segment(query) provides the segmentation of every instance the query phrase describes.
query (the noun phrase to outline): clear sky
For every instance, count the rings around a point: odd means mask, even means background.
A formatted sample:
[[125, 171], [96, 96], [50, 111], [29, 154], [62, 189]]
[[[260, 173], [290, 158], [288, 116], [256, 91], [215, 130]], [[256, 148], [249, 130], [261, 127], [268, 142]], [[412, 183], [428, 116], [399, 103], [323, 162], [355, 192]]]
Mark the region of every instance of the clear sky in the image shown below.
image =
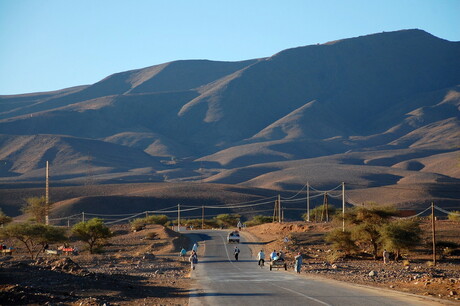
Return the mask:
[[122, 0], [0, 0], [0, 94], [12, 94], [54, 90], [78, 85], [91, 84], [113, 73], [149, 66], [175, 60], [188, 59], [201, 59], [233, 61], [270, 56], [284, 49], [386, 31], [414, 28], [422, 29], [438, 37], [452, 41], [460, 41], [460, 0], [278, 0]]

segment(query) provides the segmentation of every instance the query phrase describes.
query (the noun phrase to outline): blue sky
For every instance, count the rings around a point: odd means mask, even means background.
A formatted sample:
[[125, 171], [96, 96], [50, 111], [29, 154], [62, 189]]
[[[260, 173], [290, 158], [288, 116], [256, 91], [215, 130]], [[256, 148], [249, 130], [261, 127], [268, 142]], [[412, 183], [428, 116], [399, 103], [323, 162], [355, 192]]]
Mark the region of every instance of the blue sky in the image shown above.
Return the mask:
[[0, 0], [0, 94], [14, 94], [53, 90], [84, 84], [91, 84], [113, 73], [149, 66], [175, 60], [188, 59], [201, 59], [233, 61], [270, 56], [284, 49], [386, 31], [414, 28], [422, 29], [438, 37], [452, 41], [460, 41], [460, 0], [385, 0], [379, 1], [285, 0], [281, 1], [235, 0], [228, 1], [210, 0], [166, 0], [162, 1], [148, 0], [119, 1], [115, 0]]

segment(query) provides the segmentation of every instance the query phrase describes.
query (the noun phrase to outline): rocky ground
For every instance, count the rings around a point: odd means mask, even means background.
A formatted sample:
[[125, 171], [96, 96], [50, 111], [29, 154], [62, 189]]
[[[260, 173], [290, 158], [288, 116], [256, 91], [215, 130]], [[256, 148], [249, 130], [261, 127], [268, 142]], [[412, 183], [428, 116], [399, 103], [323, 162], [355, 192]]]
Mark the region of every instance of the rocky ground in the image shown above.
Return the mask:
[[[79, 256], [55, 257], [44, 256], [35, 261], [26, 258], [26, 253], [19, 246], [13, 257], [1, 257], [0, 262], [0, 305], [38, 304], [67, 305], [183, 305], [188, 303], [189, 274], [189, 264], [178, 260], [176, 250], [180, 244], [188, 243], [173, 232], [165, 229], [161, 226], [150, 226], [145, 230], [135, 233], [130, 233], [128, 225], [115, 227], [111, 229], [117, 234], [104, 249], [104, 253], [91, 255], [84, 251]], [[157, 235], [153, 240], [145, 238], [149, 232], [153, 232]], [[78, 249], [83, 249], [83, 245], [77, 243]]]
[[[374, 260], [370, 258], [360, 258], [341, 260], [331, 260], [331, 249], [323, 242], [322, 234], [332, 229], [332, 225], [318, 224], [307, 224], [298, 222], [286, 224], [267, 224], [246, 229], [252, 240], [264, 242], [257, 245], [268, 253], [274, 250], [284, 250], [289, 264], [289, 268], [293, 269], [293, 258], [299, 250], [304, 256], [302, 274], [310, 276], [319, 276], [347, 282], [380, 287], [416, 294], [430, 296], [451, 301], [460, 301], [460, 256], [454, 256], [438, 261], [435, 267], [430, 265], [431, 255], [418, 251], [405, 254], [406, 260], [392, 261], [384, 266], [382, 259]], [[438, 220], [440, 232], [445, 231], [451, 234], [450, 238], [454, 241], [460, 238], [460, 224], [447, 221], [442, 224]], [[286, 236], [289, 239], [287, 243], [283, 240]]]
[[[14, 256], [0, 256], [0, 305], [171, 305], [187, 305], [190, 283], [188, 262], [178, 260], [178, 251], [182, 246], [186, 247], [190, 244], [180, 235], [161, 226], [149, 225], [146, 229], [134, 233], [130, 231], [129, 225], [112, 226], [112, 231], [116, 234], [104, 248], [104, 253], [91, 255], [85, 250], [77, 256], [60, 257], [42, 256], [37, 260], [29, 260], [25, 251], [18, 243]], [[293, 265], [293, 256], [300, 250], [304, 255], [304, 264], [302, 268], [302, 275], [310, 277], [325, 277], [347, 282], [380, 287], [439, 298], [454, 302], [460, 301], [460, 257], [453, 256], [440, 261], [433, 267], [426, 264], [432, 257], [422, 252], [412, 252], [406, 255], [407, 261], [393, 261], [385, 266], [381, 260], [357, 258], [353, 259], [330, 261], [331, 251], [322, 239], [322, 235], [331, 229], [331, 224], [307, 224], [299, 222], [282, 224], [267, 224], [246, 229], [243, 232], [247, 239], [252, 240], [253, 256], [261, 248], [268, 253], [274, 249], [285, 251], [290, 270]], [[452, 240], [460, 239], [458, 224], [439, 224], [440, 231], [453, 232]], [[78, 242], [73, 242], [81, 251], [85, 246]], [[289, 238], [288, 242], [284, 241], [285, 236]]]

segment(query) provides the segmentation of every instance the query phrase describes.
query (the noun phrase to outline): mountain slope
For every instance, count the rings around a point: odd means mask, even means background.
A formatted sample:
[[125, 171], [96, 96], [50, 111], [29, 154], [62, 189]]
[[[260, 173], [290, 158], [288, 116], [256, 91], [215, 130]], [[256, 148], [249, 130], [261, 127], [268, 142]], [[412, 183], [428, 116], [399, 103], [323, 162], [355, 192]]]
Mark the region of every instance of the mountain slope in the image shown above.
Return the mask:
[[202, 60], [178, 61], [113, 74], [96, 83], [52, 92], [0, 97], [1, 182], [42, 180], [45, 159], [50, 161], [57, 176], [67, 183], [77, 184], [89, 176], [101, 183], [117, 180], [142, 181], [208, 181], [283, 189], [299, 189], [308, 180], [327, 186], [338, 180], [346, 180], [367, 187], [420, 184], [427, 187], [426, 194], [442, 198], [441, 193], [431, 193], [431, 188], [446, 183], [459, 184], [455, 161], [460, 142], [460, 43], [439, 39], [419, 29], [375, 34], [284, 50], [270, 57], [237, 62], [221, 62]]

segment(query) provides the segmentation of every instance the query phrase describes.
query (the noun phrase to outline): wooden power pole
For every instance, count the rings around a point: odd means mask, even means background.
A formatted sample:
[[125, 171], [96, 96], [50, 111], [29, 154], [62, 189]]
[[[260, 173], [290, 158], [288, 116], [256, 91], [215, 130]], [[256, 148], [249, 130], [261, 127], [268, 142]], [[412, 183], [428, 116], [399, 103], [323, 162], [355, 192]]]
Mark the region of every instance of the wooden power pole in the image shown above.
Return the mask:
[[436, 242], [435, 227], [435, 223], [434, 206], [434, 202], [431, 203], [432, 217], [432, 235], [433, 253], [433, 264], [436, 265]]
[[204, 205], [202, 205], [202, 229], [204, 229]]
[[45, 224], [48, 225], [49, 225], [49, 163], [50, 162], [46, 161], [46, 181], [45, 200]]
[[178, 213], [177, 228], [178, 233], [180, 230], [180, 204], [178, 204]]
[[307, 187], [306, 187], [307, 189], [306, 194], [307, 192], [306, 206], [307, 220], [305, 221], [310, 222], [310, 203], [309, 186], [309, 182], [307, 182]]

